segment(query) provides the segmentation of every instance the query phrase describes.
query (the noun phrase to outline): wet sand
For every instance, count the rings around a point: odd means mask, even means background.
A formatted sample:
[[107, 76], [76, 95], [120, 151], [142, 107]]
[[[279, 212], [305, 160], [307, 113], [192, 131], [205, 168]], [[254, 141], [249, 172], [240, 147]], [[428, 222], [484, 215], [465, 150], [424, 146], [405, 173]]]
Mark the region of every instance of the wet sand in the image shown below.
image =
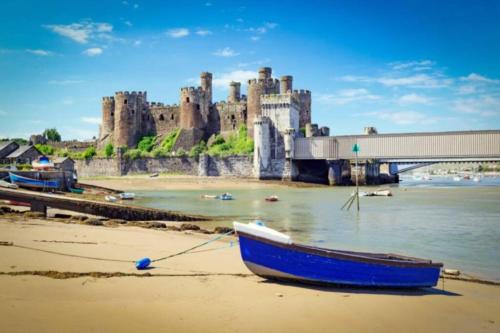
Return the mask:
[[112, 228], [55, 222], [48, 220], [7, 219], [0, 216], [0, 241], [8, 241], [18, 245], [76, 255], [71, 257], [8, 246], [0, 246], [0, 332], [97, 332], [116, 331], [125, 332], [140, 331], [155, 332], [331, 332], [336, 331], [359, 332], [498, 332], [500, 328], [500, 287], [469, 282], [446, 280], [443, 292], [441, 281], [438, 288], [415, 291], [399, 291], [310, 287], [270, 282], [251, 274], [241, 262], [238, 247], [229, 247], [229, 240], [216, 242], [198, 251], [154, 264], [154, 268], [145, 272], [136, 271], [132, 262], [114, 262], [85, 259], [77, 256], [103, 257], [121, 260], [132, 260], [147, 256], [154, 258], [174, 253], [200, 243], [213, 236], [188, 232], [162, 231], [131, 227], [118, 227]]
[[286, 187], [311, 187], [326, 186], [322, 185], [297, 182], [287, 182], [270, 180], [266, 181], [252, 179], [213, 177], [182, 176], [172, 175], [161, 175], [157, 177], [151, 178], [147, 175], [131, 175], [133, 176], [113, 177], [106, 177], [84, 178], [79, 180], [83, 183], [110, 188], [123, 191], [144, 190], [188, 190], [205, 189], [207, 190], [224, 188], [228, 190], [241, 189], [260, 189], [277, 187], [281, 186]]

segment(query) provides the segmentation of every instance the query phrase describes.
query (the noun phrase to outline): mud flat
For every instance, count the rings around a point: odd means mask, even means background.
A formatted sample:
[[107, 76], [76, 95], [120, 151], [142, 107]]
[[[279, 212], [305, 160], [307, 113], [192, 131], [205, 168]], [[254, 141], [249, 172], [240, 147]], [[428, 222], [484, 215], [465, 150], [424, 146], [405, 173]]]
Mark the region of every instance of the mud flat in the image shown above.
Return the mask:
[[[72, 255], [66, 256], [11, 246], [0, 246], [0, 329], [4, 332], [100, 332], [109, 331], [132, 332], [142, 331], [155, 332], [318, 332], [346, 331], [355, 332], [498, 332], [500, 328], [500, 287], [463, 281], [446, 280], [436, 288], [419, 290], [382, 290], [335, 288], [321, 288], [271, 282], [251, 274], [241, 261], [238, 246], [231, 246], [232, 237], [213, 243], [192, 253], [156, 263], [149, 271], [136, 271], [132, 261], [147, 256], [154, 258], [165, 256], [196, 245], [214, 236], [188, 231], [176, 231], [117, 226], [113, 228], [58, 222], [5, 214], [0, 219], [0, 240], [28, 247]], [[108, 258], [117, 261], [102, 261], [82, 258], [82, 256]]]

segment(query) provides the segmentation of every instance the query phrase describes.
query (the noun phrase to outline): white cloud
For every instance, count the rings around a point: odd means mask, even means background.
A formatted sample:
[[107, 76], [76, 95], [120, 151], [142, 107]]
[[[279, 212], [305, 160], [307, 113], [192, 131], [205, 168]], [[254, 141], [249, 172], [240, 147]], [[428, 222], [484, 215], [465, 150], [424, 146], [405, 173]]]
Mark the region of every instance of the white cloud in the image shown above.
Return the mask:
[[429, 104], [431, 101], [431, 99], [425, 96], [416, 94], [414, 93], [410, 93], [412, 94], [407, 94], [402, 96], [398, 98], [398, 102], [401, 104]]
[[186, 28], [173, 28], [175, 29], [171, 29], [166, 32], [168, 36], [169, 36], [172, 38], [181, 38], [185, 37], [189, 35], [189, 30]]
[[407, 86], [417, 88], [441, 88], [446, 87], [452, 84], [454, 80], [447, 78], [443, 77], [439, 75], [417, 74], [416, 75], [393, 77], [394, 76], [382, 76], [378, 77], [360, 76], [355, 76], [351, 75], [343, 76], [339, 78], [342, 81], [348, 82], [369, 83], [378, 83], [390, 87]]
[[92, 39], [103, 39], [111, 36], [108, 34], [111, 33], [113, 29], [112, 25], [108, 23], [96, 23], [89, 20], [84, 20], [77, 23], [73, 23], [68, 25], [43, 25], [43, 27], [49, 29], [55, 33], [79, 43], [84, 44], [88, 43]]
[[257, 73], [253, 71], [245, 70], [236, 70], [229, 72], [215, 74], [212, 82], [214, 87], [221, 88], [228, 88], [230, 82], [233, 81], [242, 83], [242, 85], [246, 84], [248, 80], [252, 79], [257, 77]]
[[208, 30], [204, 30], [200, 29], [201, 30], [197, 30], [196, 33], [197, 35], [204, 36], [211, 35], [212, 33], [212, 32]]
[[254, 36], [250, 37], [251, 40], [255, 42], [256, 41], [258, 41], [262, 38], [259, 36]]
[[478, 97], [461, 99], [454, 102], [453, 105], [454, 110], [459, 113], [470, 114], [489, 117], [490, 116], [500, 116], [500, 98], [495, 97], [487, 95]]
[[68, 79], [66, 80], [52, 80], [48, 81], [49, 84], [60, 85], [66, 85], [77, 84], [85, 82], [86, 81], [80, 80], [72, 80]]
[[458, 87], [458, 91], [457, 89], [458, 94], [462, 95], [466, 95], [476, 93], [476, 87], [473, 85], [466, 85]]
[[393, 70], [404, 70], [409, 69], [418, 71], [433, 68], [431, 67], [435, 65], [435, 62], [428, 60], [424, 60], [420, 61], [398, 62], [396, 62], [388, 64], [392, 67]]
[[36, 55], [41, 56], [50, 56], [54, 54], [53, 52], [40, 49], [26, 49], [26, 52]]
[[236, 66], [241, 68], [245, 67], [254, 66], [259, 66], [270, 63], [271, 60], [269, 58], [265, 58], [265, 59], [253, 61], [251, 62], [242, 63], [238, 63]]
[[95, 124], [101, 124], [101, 118], [97, 117], [82, 117], [81, 120], [86, 123]]
[[461, 77], [460, 80], [465, 81], [475, 82], [490, 83], [500, 83], [500, 80], [496, 79], [491, 79], [481, 75], [474, 73], [472, 73], [465, 77]]
[[376, 100], [380, 99], [380, 96], [372, 94], [366, 89], [348, 89], [340, 90], [332, 94], [318, 94], [317, 101], [322, 104], [329, 105], [343, 105], [354, 102], [361, 102], [371, 100]]
[[389, 121], [398, 125], [404, 125], [427, 124], [436, 123], [439, 119], [436, 117], [429, 116], [423, 113], [414, 111], [403, 111], [389, 112], [384, 111], [380, 112], [369, 112], [361, 114], [364, 116], [373, 116], [385, 121]]
[[138, 5], [137, 3], [133, 5], [134, 10], [135, 9], [139, 8], [139, 3]]
[[103, 53], [103, 49], [98, 47], [94, 47], [96, 48], [89, 48], [83, 51], [82, 53], [88, 56], [92, 57], [97, 56]]
[[140, 40], [135, 40], [133, 43], [134, 46], [140, 46], [142, 43], [142, 41]]
[[255, 27], [251, 27], [247, 29], [244, 29], [248, 32], [254, 33], [257, 34], [264, 34], [278, 26], [278, 24], [273, 22], [267, 22], [262, 25], [263, 26]]
[[221, 57], [233, 57], [239, 55], [239, 53], [238, 53], [229, 47], [224, 47], [226, 48], [220, 49], [218, 50], [213, 53], [213, 55]]
[[128, 21], [124, 21], [124, 24], [130, 27], [134, 26], [133, 25], [130, 21], [126, 20]]

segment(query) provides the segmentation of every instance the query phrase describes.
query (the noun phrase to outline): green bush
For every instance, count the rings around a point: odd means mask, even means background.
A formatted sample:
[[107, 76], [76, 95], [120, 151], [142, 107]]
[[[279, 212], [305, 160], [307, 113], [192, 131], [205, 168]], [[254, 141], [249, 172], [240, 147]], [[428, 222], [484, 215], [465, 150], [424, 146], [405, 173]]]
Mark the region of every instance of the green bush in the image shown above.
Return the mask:
[[108, 143], [104, 148], [104, 156], [108, 158], [112, 156], [114, 151], [114, 148], [112, 144], [110, 143]]
[[305, 128], [301, 128], [298, 130], [302, 133], [303, 137], [306, 137], [306, 129]]
[[230, 135], [225, 141], [222, 136], [218, 135], [216, 136], [214, 141], [208, 149], [207, 153], [212, 156], [218, 156], [241, 155], [247, 155], [252, 153], [254, 148], [254, 144], [253, 140], [248, 137], [247, 133], [247, 129], [245, 125], [241, 125], [238, 131], [237, 135]]
[[166, 152], [171, 153], [174, 146], [176, 142], [179, 135], [180, 131], [181, 130], [177, 129], [167, 135], [161, 144], [161, 148], [164, 148]]
[[206, 152], [207, 148], [206, 142], [202, 140], [201, 142], [191, 148], [189, 155], [191, 157], [197, 157], [201, 154], [205, 152]]
[[141, 157], [141, 150], [137, 149], [128, 149], [123, 155], [124, 157], [128, 159], [133, 160], [137, 159]]
[[97, 152], [96, 151], [95, 147], [91, 146], [90, 146], [83, 152], [81, 156], [85, 159], [90, 159], [95, 156]]
[[44, 144], [36, 144], [35, 146], [42, 154], [47, 155], [53, 155], [54, 153], [54, 149], [52, 146]]
[[144, 152], [150, 152], [153, 148], [156, 142], [156, 137], [154, 136], [146, 136], [142, 137], [137, 146], [138, 149]]
[[182, 148], [179, 148], [176, 153], [176, 156], [180, 157], [184, 157], [187, 156], [187, 152]]

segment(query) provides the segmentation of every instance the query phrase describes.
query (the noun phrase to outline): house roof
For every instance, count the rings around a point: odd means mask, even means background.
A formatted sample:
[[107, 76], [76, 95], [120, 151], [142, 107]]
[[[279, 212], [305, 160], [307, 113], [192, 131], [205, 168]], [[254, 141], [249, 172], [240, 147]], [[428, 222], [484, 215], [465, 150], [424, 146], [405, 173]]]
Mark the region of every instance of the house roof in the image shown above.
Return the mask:
[[0, 151], [1, 151], [8, 146], [13, 143], [15, 142], [11, 140], [9, 141], [1, 141], [0, 144]]
[[35, 146], [27, 145], [20, 145], [18, 149], [11, 153], [11, 154], [6, 157], [9, 158], [17, 158], [19, 157], [31, 149], [35, 149], [41, 155], [42, 155]]
[[73, 162], [74, 164], [74, 160], [69, 157], [58, 157], [54, 159], [54, 163], [62, 163], [67, 160], [69, 160]]

